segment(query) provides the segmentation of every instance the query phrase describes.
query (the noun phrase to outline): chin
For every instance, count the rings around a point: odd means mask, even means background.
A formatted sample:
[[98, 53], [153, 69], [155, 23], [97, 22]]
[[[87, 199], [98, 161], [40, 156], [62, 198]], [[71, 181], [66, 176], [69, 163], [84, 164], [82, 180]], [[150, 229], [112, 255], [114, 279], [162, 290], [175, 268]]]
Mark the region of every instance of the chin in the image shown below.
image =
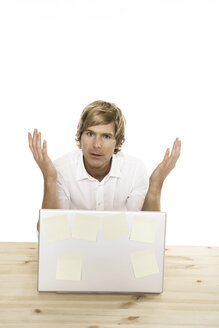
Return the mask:
[[98, 159], [92, 158], [90, 158], [86, 161], [90, 164], [95, 165], [96, 164], [98, 166], [103, 162]]

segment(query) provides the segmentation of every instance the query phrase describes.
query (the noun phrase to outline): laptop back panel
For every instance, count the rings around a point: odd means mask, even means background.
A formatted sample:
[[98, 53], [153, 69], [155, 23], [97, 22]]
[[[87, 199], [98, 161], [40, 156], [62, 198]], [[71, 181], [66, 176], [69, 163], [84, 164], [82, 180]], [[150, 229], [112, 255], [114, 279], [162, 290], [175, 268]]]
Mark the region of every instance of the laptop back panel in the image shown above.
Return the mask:
[[98, 211], [52, 210], [41, 209], [40, 214], [40, 221], [38, 251], [39, 260], [38, 273], [38, 291], [42, 292], [103, 293], [159, 293], [163, 291], [164, 258], [165, 246], [166, 214], [161, 212], [132, 212]]

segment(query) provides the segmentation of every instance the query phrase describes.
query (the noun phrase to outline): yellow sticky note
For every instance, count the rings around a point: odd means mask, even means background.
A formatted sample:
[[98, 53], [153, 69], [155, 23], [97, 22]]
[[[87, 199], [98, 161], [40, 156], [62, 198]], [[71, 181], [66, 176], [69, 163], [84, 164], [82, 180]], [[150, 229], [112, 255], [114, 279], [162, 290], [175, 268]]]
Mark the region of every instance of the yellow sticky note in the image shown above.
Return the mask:
[[71, 233], [70, 229], [67, 215], [62, 214], [64, 215], [60, 215], [49, 217], [43, 218], [43, 223], [46, 241], [49, 242], [53, 242], [66, 239], [71, 238]]
[[149, 249], [149, 250], [140, 251], [131, 253], [130, 256], [131, 256], [131, 260], [134, 272], [136, 278], [144, 277], [150, 275], [159, 273], [159, 270], [155, 255], [155, 253], [153, 249]]
[[56, 280], [81, 280], [82, 264], [82, 258], [80, 255], [66, 254], [59, 254], [57, 258], [56, 275]]
[[114, 214], [105, 216], [102, 218], [103, 228], [104, 239], [107, 240], [112, 240], [114, 239], [128, 237], [129, 235], [128, 225], [126, 219], [125, 213], [122, 213], [118, 214]]
[[73, 229], [72, 233], [72, 237], [80, 239], [87, 240], [96, 241], [98, 231], [98, 227], [100, 218], [98, 216], [88, 215], [89, 214], [76, 213], [74, 217]]
[[132, 240], [149, 243], [154, 243], [155, 241], [156, 232], [157, 228], [157, 219], [152, 218], [145, 216], [135, 216], [133, 219], [132, 228], [130, 238], [130, 240]]

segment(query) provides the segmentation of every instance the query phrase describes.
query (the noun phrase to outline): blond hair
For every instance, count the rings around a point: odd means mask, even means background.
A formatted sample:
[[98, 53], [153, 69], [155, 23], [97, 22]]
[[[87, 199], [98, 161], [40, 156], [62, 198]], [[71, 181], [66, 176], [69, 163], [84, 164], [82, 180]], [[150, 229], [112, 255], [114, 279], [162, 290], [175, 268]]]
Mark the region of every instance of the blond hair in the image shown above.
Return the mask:
[[81, 138], [82, 134], [88, 127], [98, 125], [104, 125], [109, 123], [114, 122], [115, 130], [116, 147], [117, 147], [114, 151], [115, 154], [121, 150], [121, 147], [125, 140], [125, 129], [126, 121], [123, 115], [121, 110], [113, 103], [98, 100], [93, 102], [86, 106], [82, 112], [77, 128], [76, 138], [75, 139], [79, 148], [81, 148]]

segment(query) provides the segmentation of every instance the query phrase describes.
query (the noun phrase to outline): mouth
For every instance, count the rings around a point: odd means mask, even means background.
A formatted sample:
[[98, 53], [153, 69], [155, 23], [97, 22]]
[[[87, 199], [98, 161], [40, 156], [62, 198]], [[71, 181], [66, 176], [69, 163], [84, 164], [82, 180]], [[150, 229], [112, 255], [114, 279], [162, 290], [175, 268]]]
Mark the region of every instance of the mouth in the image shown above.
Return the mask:
[[103, 155], [92, 153], [90, 153], [91, 156], [96, 157], [101, 157]]

